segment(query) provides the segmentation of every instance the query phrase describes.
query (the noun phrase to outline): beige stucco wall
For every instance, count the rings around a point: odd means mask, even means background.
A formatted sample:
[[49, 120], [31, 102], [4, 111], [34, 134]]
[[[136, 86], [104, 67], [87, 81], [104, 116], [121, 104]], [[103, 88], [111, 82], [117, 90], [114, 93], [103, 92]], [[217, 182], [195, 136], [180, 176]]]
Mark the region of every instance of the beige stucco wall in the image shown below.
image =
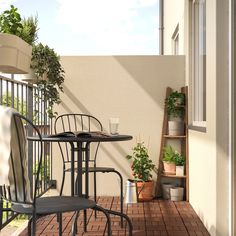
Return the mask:
[[[229, 216], [230, 209], [229, 208], [229, 155], [228, 151], [229, 139], [228, 140], [229, 132], [229, 109], [228, 66], [228, 24], [227, 20], [228, 8], [228, 1], [214, 0], [210, 0], [205, 2], [207, 3], [207, 25], [206, 30], [207, 46], [206, 44], [207, 52], [206, 62], [207, 70], [207, 96], [206, 100], [207, 114], [207, 132], [203, 133], [191, 130], [189, 132], [189, 163], [190, 185], [190, 202], [193, 207], [209, 231], [211, 235], [230, 235], [229, 226], [230, 221]], [[186, 83], [191, 86], [191, 81], [189, 80], [191, 73], [189, 69], [191, 61], [189, 44], [186, 40]], [[189, 8], [189, 1], [186, 1], [185, 12], [185, 22], [186, 36], [191, 35], [191, 28], [189, 22], [189, 16], [187, 12]], [[191, 97], [190, 99], [190, 108], [191, 106]], [[189, 42], [192, 39], [188, 38]]]
[[[163, 111], [166, 88], [168, 86], [178, 89], [184, 85], [184, 57], [156, 56], [78, 56], [76, 57], [62, 57], [61, 60], [66, 73], [64, 92], [61, 96], [62, 102], [56, 109], [59, 114], [71, 112], [84, 113], [88, 113], [93, 115], [100, 119], [106, 129], [108, 129], [108, 119], [115, 116], [120, 118], [120, 133], [133, 135], [134, 139], [132, 141], [113, 143], [106, 143], [102, 144], [99, 154], [98, 165], [113, 166], [122, 173], [124, 179], [131, 177], [130, 163], [124, 158], [131, 150], [131, 148], [139, 138], [145, 142], [149, 147], [150, 156], [156, 165], [158, 163], [160, 142], [163, 117]], [[98, 195], [118, 195], [119, 191], [118, 178], [110, 174], [99, 174], [98, 179]], [[53, 174], [60, 186], [61, 174], [61, 162], [54, 153], [54, 167]], [[66, 184], [66, 192], [69, 193], [69, 186], [70, 182], [67, 175]]]
[[173, 42], [172, 37], [178, 24], [179, 24], [179, 55], [184, 55], [184, 4], [185, 0], [163, 0], [164, 8], [164, 55], [173, 55]]

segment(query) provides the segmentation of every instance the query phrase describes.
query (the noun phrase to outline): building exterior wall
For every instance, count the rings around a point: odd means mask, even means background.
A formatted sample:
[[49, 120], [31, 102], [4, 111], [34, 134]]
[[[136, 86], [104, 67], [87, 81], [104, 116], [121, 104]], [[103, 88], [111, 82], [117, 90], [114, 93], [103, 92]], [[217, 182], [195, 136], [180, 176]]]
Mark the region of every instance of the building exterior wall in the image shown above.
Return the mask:
[[184, 55], [184, 5], [184, 0], [163, 0], [164, 8], [164, 43], [164, 55], [173, 55], [173, 42], [172, 37], [174, 33], [177, 26], [178, 24], [179, 26], [179, 55]]
[[[98, 165], [103, 166], [111, 166], [120, 171], [124, 179], [131, 178], [130, 162], [124, 157], [131, 152], [131, 148], [135, 145], [136, 141], [141, 139], [149, 148], [150, 156], [156, 165], [159, 158], [159, 151], [163, 118], [163, 112], [166, 89], [167, 85], [177, 90], [184, 85], [184, 56], [178, 56], [173, 57], [167, 56], [79, 56], [77, 57], [62, 57], [61, 61], [66, 73], [64, 91], [61, 95], [62, 103], [56, 109], [58, 114], [75, 112], [78, 113], [88, 113], [93, 115], [100, 119], [103, 124], [105, 129], [108, 130], [108, 119], [115, 116], [120, 118], [120, 125], [119, 130], [121, 134], [129, 134], [133, 136], [133, 140], [131, 141], [112, 143], [102, 143], [99, 151], [98, 158]], [[98, 195], [119, 195], [119, 185], [116, 175], [110, 174], [98, 174]], [[61, 179], [61, 170], [62, 164], [60, 158], [56, 158], [60, 153], [54, 155], [54, 176], [58, 181], [59, 187]], [[67, 175], [65, 189], [65, 193], [69, 193], [70, 185], [69, 173]], [[54, 148], [58, 151], [56, 145]]]
[[[209, 231], [211, 235], [230, 235], [229, 225], [230, 221], [229, 214], [230, 216], [229, 200], [230, 198], [229, 153], [229, 85], [228, 81], [229, 75], [229, 67], [228, 32], [229, 26], [228, 17], [229, 1], [213, 0], [207, 0], [206, 11], [206, 40], [207, 55], [206, 58], [206, 88], [207, 132], [200, 132], [189, 129], [189, 154], [190, 196], [190, 203]], [[191, 117], [191, 50], [190, 46], [191, 38], [190, 8], [191, 1], [186, 0], [184, 8], [184, 20], [182, 21], [184, 30], [184, 39], [179, 45], [184, 44], [184, 49], [186, 57], [186, 83], [190, 88], [190, 94], [189, 104]], [[173, 15], [173, 10], [169, 13], [165, 14], [164, 22], [169, 23], [165, 19]], [[176, 12], [174, 18], [177, 19], [180, 14]], [[165, 45], [166, 51], [170, 46], [170, 42], [169, 45]], [[164, 24], [166, 32], [169, 26]], [[170, 28], [173, 28], [174, 23], [171, 23]], [[181, 5], [183, 1], [176, 1]], [[169, 41], [166, 38], [164, 42]]]

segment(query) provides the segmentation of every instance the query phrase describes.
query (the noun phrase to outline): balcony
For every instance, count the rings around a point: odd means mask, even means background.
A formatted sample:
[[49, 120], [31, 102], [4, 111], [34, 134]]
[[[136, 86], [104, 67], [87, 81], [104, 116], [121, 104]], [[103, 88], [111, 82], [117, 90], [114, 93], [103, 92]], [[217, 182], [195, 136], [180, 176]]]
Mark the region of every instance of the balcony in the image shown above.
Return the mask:
[[[91, 68], [96, 66], [96, 64], [100, 64], [99, 70], [106, 71], [107, 62], [117, 72], [110, 82], [106, 81], [107, 89], [111, 91], [114, 87], [117, 91], [122, 91], [122, 83], [117, 83], [117, 80], [121, 75], [128, 80], [133, 79], [130, 83], [126, 83], [127, 89], [121, 93], [113, 94], [113, 100], [108, 104], [110, 93], [102, 97], [99, 91], [104, 88], [101, 83], [97, 90], [93, 92], [93, 87], [96, 82], [98, 70], [93, 71], [94, 75], [85, 68], [80, 67], [86, 77], [92, 78], [93, 83], [84, 83], [82, 76], [75, 73], [70, 76], [70, 80], [66, 80], [64, 87], [66, 93], [62, 94], [62, 104], [55, 109], [59, 114], [76, 110], [81, 112], [99, 114], [104, 123], [106, 123], [109, 115], [108, 108], [119, 113], [122, 118], [122, 125], [121, 132], [129, 132], [136, 137], [140, 129], [145, 134], [151, 131], [153, 140], [158, 139], [162, 124], [164, 93], [166, 86], [173, 84], [183, 85], [183, 81], [181, 77], [183, 76], [183, 57], [137, 57], [133, 58], [121, 57], [81, 57], [76, 60], [81, 66], [85, 59]], [[203, 224], [188, 202], [173, 202], [156, 199], [148, 203], [126, 204], [124, 206], [125, 212], [131, 217], [134, 228], [134, 235], [209, 235]], [[107, 156], [100, 164], [107, 164], [118, 167], [121, 171], [123, 175], [129, 177], [130, 173], [126, 171], [126, 166], [129, 165], [123, 158], [132, 144], [125, 145], [118, 143], [114, 145], [105, 144], [101, 146], [101, 151], [100, 155]], [[50, 181], [44, 181], [40, 187], [41, 193], [45, 192], [51, 186], [49, 183], [57, 182], [58, 189], [61, 181], [61, 172], [56, 170], [61, 169], [61, 164], [58, 158], [52, 158], [58, 155], [58, 147], [54, 145], [51, 147], [47, 147], [49, 158], [45, 163], [47, 165], [45, 174], [48, 176]], [[119, 203], [117, 187], [113, 188], [115, 179], [112, 176], [103, 186], [98, 188], [99, 194], [99, 205], [116, 210], [119, 208]], [[101, 215], [95, 220], [93, 211], [89, 211], [88, 224], [88, 232], [83, 234], [82, 213], [78, 221], [79, 235], [103, 235], [106, 227], [105, 219]], [[58, 228], [55, 214], [38, 220], [37, 225], [38, 235], [51, 235], [56, 234]], [[32, 105], [28, 109], [33, 116], [33, 111], [37, 111], [37, 117], [38, 127], [46, 123], [47, 127], [50, 127], [51, 123], [50, 119], [43, 115], [47, 105], [41, 100], [36, 103], [31, 95], [31, 102], [25, 102]], [[136, 94], [138, 104], [142, 103], [142, 99], [148, 99], [151, 105], [144, 108], [147, 114], [162, 114], [162, 115], [145, 125], [149, 118], [144, 116], [142, 109], [132, 108], [133, 101], [128, 101], [128, 95], [130, 98], [130, 91]], [[3, 89], [10, 88], [13, 90], [2, 92], [8, 94], [19, 94], [20, 90], [26, 91], [26, 89], [19, 89], [22, 86], [27, 86], [27, 83], [17, 82], [13, 80], [2, 77]], [[128, 229], [120, 227], [119, 217], [112, 217], [112, 229], [114, 235], [126, 235]], [[138, 126], [133, 121], [122, 107], [118, 111], [117, 108], [121, 103], [120, 96], [129, 104], [132, 115], [138, 117], [143, 116], [141, 120], [137, 120]], [[73, 214], [63, 214], [63, 234], [69, 234], [71, 229], [71, 222]], [[151, 64], [147, 68], [143, 68], [143, 75], [148, 72], [153, 71], [153, 75], [147, 79], [150, 84], [145, 83], [141, 79], [138, 68], [143, 65], [146, 60]], [[86, 95], [85, 91], [92, 91], [94, 96], [98, 98], [103, 105], [102, 107], [94, 106], [94, 99]], [[76, 95], [76, 90], [69, 84], [75, 79], [80, 86], [80, 90], [85, 92]], [[69, 72], [70, 66], [74, 64], [73, 59], [64, 57], [62, 61]], [[65, 185], [65, 194], [70, 193], [70, 183], [67, 175]], [[157, 87], [159, 83], [162, 87], [158, 89], [159, 93], [155, 95], [151, 88], [154, 83]], [[169, 72], [164, 66], [166, 63], [177, 69]], [[104, 73], [100, 79], [106, 80], [113, 75], [110, 73], [104, 76]], [[41, 130], [45, 133], [51, 132], [51, 128], [44, 128]], [[151, 151], [158, 157], [158, 151], [151, 148]], [[8, 222], [14, 217], [8, 212]], [[99, 179], [98, 186], [100, 186], [104, 179]], [[19, 235], [27, 235], [26, 229]], [[116, 158], [119, 158], [121, 164], [117, 163]], [[165, 77], [165, 81], [160, 82], [162, 77]], [[83, 98], [86, 105], [82, 104]], [[130, 78], [130, 72], [134, 74]], [[156, 131], [153, 136], [154, 127]], [[173, 76], [177, 78], [173, 81]], [[7, 104], [12, 105], [9, 101]], [[151, 100], [155, 101], [153, 104]]]

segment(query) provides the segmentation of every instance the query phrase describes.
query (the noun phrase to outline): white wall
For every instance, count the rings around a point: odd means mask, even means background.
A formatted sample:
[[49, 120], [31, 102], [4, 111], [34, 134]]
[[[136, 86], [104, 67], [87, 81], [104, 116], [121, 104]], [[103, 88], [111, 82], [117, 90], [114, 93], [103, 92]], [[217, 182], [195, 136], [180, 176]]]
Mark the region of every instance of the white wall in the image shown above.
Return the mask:
[[179, 55], [184, 55], [184, 4], [185, 0], [165, 0], [163, 1], [164, 7], [164, 55], [173, 55], [173, 51], [172, 47], [173, 47], [172, 37], [175, 30], [178, 24], [179, 24], [179, 43], [180, 41], [179, 48]]
[[[163, 117], [163, 111], [166, 88], [168, 85], [174, 89], [178, 89], [184, 85], [184, 57], [156, 56], [79, 56], [75, 57], [62, 57], [62, 64], [66, 72], [66, 76], [64, 88], [64, 92], [61, 96], [62, 102], [56, 109], [59, 114], [71, 112], [82, 113], [88, 113], [93, 115], [100, 119], [106, 129], [108, 129], [108, 118], [114, 116], [120, 118], [120, 133], [133, 135], [134, 139], [131, 141], [115, 143], [103, 143], [99, 155], [99, 165], [111, 166], [115, 167], [122, 173], [124, 180], [131, 176], [130, 164], [125, 157], [131, 150], [137, 139], [141, 138], [149, 147], [150, 155], [156, 165], [158, 163], [160, 142]], [[99, 195], [118, 195], [119, 191], [117, 179], [110, 174], [100, 174], [98, 178], [98, 189]], [[60, 184], [61, 174], [61, 162], [54, 154], [54, 176]], [[67, 194], [69, 190], [69, 178], [66, 178], [67, 188]]]

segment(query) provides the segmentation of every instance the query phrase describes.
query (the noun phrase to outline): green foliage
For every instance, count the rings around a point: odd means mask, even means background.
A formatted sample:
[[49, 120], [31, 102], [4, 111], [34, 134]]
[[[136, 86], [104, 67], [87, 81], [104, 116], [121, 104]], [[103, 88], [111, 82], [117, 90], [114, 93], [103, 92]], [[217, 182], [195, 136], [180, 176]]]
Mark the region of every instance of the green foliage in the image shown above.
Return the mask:
[[4, 11], [0, 16], [0, 31], [3, 33], [13, 34], [14, 35], [19, 36], [21, 35], [21, 31], [23, 27], [20, 14], [18, 13], [18, 9], [11, 5], [9, 10]]
[[[25, 222], [28, 218], [28, 216], [24, 214], [19, 214], [14, 220], [9, 223], [9, 225], [13, 227], [17, 227], [21, 226], [23, 222]], [[9, 201], [7, 205], [7, 202], [3, 199], [2, 199], [3, 203], [2, 202], [3, 209], [10, 208], [11, 208], [11, 204]], [[5, 210], [2, 214], [2, 222], [6, 221], [7, 219], [7, 213]]]
[[18, 9], [11, 5], [9, 10], [4, 11], [0, 16], [0, 32], [5, 33], [12, 34], [17, 36], [21, 38], [26, 42], [31, 45], [36, 42], [37, 38], [37, 36], [38, 26], [37, 28], [38, 22], [37, 17], [30, 17], [26, 19], [22, 19], [19, 13], [18, 14]]
[[[12, 4], [10, 10], [7, 10], [0, 14], [0, 32], [5, 33], [13, 34], [21, 38], [31, 45], [33, 46], [32, 56], [31, 63], [31, 67], [36, 75], [38, 87], [42, 94], [44, 100], [49, 102], [49, 104], [47, 112], [50, 118], [54, 117], [53, 109], [53, 105], [60, 102], [59, 90], [63, 92], [63, 88], [62, 85], [64, 81], [64, 71], [60, 63], [60, 57], [56, 54], [54, 50], [40, 43], [36, 45], [35, 42], [37, 41], [38, 21], [37, 17], [31, 17], [22, 20], [17, 8], [16, 9]], [[45, 76], [48, 80], [42, 80]], [[37, 94], [36, 97], [37, 100]]]
[[2, 99], [2, 103], [1, 105], [5, 106], [12, 107], [19, 111], [22, 115], [27, 116], [27, 105], [25, 101], [22, 102], [20, 98], [19, 98], [14, 97], [13, 99], [11, 93], [7, 93], [9, 94], [3, 94]]
[[175, 163], [175, 150], [169, 145], [165, 147], [164, 148], [164, 154], [163, 161], [170, 163]]
[[175, 158], [175, 162], [176, 166], [185, 166], [185, 157], [179, 153], [177, 153]]
[[[50, 180], [50, 167], [49, 158], [47, 155], [45, 160], [43, 159], [40, 167], [39, 176], [39, 181], [43, 180], [47, 181], [46, 182]], [[33, 174], [36, 175], [37, 175], [37, 169], [38, 171], [39, 164], [37, 161], [35, 165], [35, 170]]]
[[[49, 106], [48, 113], [50, 118], [54, 117], [53, 113], [52, 108], [55, 103], [61, 103], [58, 89], [63, 92], [63, 88], [62, 85], [64, 81], [64, 70], [60, 63], [60, 57], [56, 54], [54, 50], [40, 43], [40, 44], [33, 46], [32, 59], [31, 68], [33, 69], [37, 79], [37, 84], [39, 89], [42, 93], [43, 99], [49, 101]], [[42, 80], [46, 76], [48, 80]]]
[[24, 18], [22, 21], [22, 25], [23, 27], [21, 31], [20, 37], [29, 44], [32, 45], [36, 42], [38, 38], [37, 34], [38, 30], [38, 18], [36, 17], [32, 17], [32, 16], [28, 18]]
[[180, 117], [182, 118], [184, 114], [185, 94], [184, 96], [184, 94], [177, 91], [174, 91], [167, 97], [165, 101], [167, 108], [167, 112], [169, 116], [176, 117]]
[[131, 150], [133, 150], [133, 154], [131, 155], [127, 155], [127, 157], [128, 159], [133, 161], [132, 165], [131, 167], [133, 171], [133, 175], [135, 180], [138, 181], [138, 180], [147, 181], [151, 180], [152, 176], [151, 172], [154, 168], [155, 166], [152, 161], [149, 157], [148, 151], [143, 142], [141, 144], [140, 142]]
[[170, 163], [175, 163], [175, 164], [180, 166], [181, 165], [185, 165], [185, 157], [175, 150], [169, 145], [165, 147], [164, 148], [164, 154], [163, 161]]

